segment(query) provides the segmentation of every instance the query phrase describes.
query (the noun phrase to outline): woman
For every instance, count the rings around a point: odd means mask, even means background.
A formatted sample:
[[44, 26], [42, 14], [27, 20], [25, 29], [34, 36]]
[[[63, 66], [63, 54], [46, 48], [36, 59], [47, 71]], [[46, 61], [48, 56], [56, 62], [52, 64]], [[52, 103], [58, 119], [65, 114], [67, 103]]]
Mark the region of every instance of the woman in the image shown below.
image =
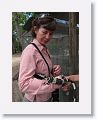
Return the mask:
[[[61, 74], [61, 67], [58, 65], [53, 65], [48, 51], [46, 47], [46, 45], [50, 40], [56, 28], [56, 22], [54, 18], [49, 14], [40, 14], [39, 16], [32, 21], [32, 26], [31, 31], [32, 29], [33, 40], [24, 50], [21, 57], [20, 67], [19, 76], [19, 88], [24, 94], [24, 102], [50, 102], [52, 99], [52, 92], [61, 87], [61, 85], [57, 85], [52, 83], [48, 84], [47, 80], [43, 79], [41, 80], [39, 76], [39, 74], [41, 74], [47, 77], [55, 76], [53, 77], [55, 77]], [[42, 52], [42, 56], [41, 54]]]

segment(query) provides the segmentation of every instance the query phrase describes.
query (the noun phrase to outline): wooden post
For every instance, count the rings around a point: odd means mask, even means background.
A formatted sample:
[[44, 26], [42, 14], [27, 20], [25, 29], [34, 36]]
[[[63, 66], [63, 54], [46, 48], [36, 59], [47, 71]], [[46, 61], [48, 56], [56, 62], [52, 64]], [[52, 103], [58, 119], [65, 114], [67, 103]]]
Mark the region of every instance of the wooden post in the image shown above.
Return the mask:
[[77, 40], [77, 31], [76, 24], [77, 26], [76, 17], [76, 12], [70, 12], [69, 15], [69, 68], [70, 66], [69, 74], [76, 74], [77, 72], [77, 67], [78, 63], [77, 62], [78, 51], [78, 47], [77, 44], [78, 46], [77, 42], [78, 38]]

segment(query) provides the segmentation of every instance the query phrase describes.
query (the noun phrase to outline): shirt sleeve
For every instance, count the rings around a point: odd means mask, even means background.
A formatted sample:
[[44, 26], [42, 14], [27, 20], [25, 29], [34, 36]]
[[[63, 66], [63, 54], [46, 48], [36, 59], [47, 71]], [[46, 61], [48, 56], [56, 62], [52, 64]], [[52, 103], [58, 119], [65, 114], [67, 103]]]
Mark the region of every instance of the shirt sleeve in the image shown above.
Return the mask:
[[18, 85], [19, 83], [19, 88], [21, 91], [22, 92], [27, 93], [38, 94], [42, 94], [52, 92], [56, 89], [60, 87], [60, 86], [52, 84], [45, 84], [46, 80], [40, 80], [36, 78], [33, 77], [33, 76], [35, 73], [36, 67], [36, 63], [35, 56], [33, 52], [31, 54], [31, 50], [29, 49], [25, 49], [22, 54], [21, 58], [20, 67], [19, 76], [19, 80]]

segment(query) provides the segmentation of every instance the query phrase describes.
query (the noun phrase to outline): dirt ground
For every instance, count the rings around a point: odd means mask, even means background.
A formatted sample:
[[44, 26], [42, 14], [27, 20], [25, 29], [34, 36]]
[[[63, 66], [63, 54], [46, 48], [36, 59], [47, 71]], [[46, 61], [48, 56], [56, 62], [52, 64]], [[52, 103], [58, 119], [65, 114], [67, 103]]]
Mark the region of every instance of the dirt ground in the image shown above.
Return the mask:
[[16, 54], [12, 55], [12, 77], [14, 77], [19, 70], [20, 59], [21, 53]]
[[18, 75], [19, 71], [20, 59], [21, 53], [17, 53], [19, 54], [14, 54], [12, 57], [12, 79], [13, 77], [12, 82], [12, 101], [15, 102], [21, 102], [23, 98], [22, 94], [19, 90], [18, 85]]

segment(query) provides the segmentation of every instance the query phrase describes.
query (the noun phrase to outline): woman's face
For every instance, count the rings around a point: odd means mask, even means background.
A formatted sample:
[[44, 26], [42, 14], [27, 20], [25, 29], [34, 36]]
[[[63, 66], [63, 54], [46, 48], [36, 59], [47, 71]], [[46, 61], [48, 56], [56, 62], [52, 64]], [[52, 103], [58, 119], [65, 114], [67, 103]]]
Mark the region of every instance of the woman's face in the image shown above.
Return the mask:
[[49, 42], [52, 36], [53, 32], [44, 28], [40, 27], [40, 28], [35, 30], [36, 36], [36, 38], [39, 42], [40, 43], [44, 45]]

